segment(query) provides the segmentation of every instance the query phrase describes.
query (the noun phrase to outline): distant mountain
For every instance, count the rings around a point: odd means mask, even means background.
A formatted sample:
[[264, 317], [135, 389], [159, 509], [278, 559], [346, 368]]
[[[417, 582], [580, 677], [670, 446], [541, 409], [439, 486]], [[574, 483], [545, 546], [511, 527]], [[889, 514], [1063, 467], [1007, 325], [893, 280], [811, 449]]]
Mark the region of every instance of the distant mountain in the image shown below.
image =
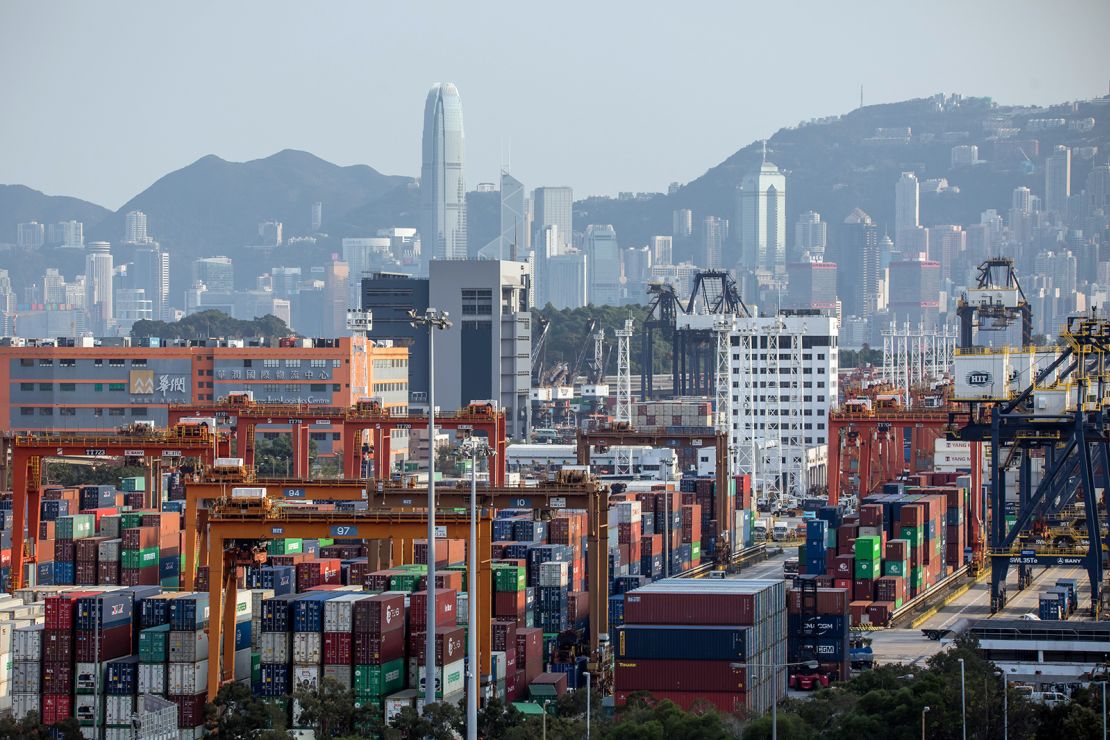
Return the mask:
[[88, 227], [99, 222], [109, 215], [111, 211], [90, 202], [67, 196], [50, 196], [22, 185], [0, 185], [0, 243], [14, 243], [16, 238], [16, 228], [18, 223], [34, 221], [45, 224], [62, 221], [75, 220], [82, 221]]
[[342, 224], [348, 211], [367, 205], [396, 188], [409, 182], [410, 178], [383, 175], [367, 165], [340, 167], [303, 151], [284, 150], [266, 158], [238, 163], [210, 155], [163, 177], [94, 228], [93, 237], [118, 243], [123, 233], [126, 212], [139, 209], [147, 215], [149, 233], [171, 252], [193, 258], [218, 254], [236, 255], [243, 246], [258, 243], [257, 228], [261, 221], [274, 220], [283, 222], [285, 237], [309, 233], [312, 203], [323, 202], [325, 233], [335, 224]]
[[[1004, 215], [1011, 203], [1012, 189], [1024, 185], [1043, 197], [1043, 161], [1057, 143], [1073, 147], [1072, 192], [1081, 190], [1093, 162], [1105, 161], [1105, 154], [1083, 158], [1081, 149], [1103, 152], [1110, 133], [1109, 98], [1044, 108], [995, 106], [988, 98], [938, 97], [863, 107], [847, 114], [779, 130], [768, 141], [768, 158], [787, 173], [787, 244], [793, 244], [793, 226], [800, 212], [816, 210], [829, 225], [830, 247], [835, 240], [838, 225], [858, 206], [890, 233], [894, 215], [894, 186], [902, 171], [916, 170], [920, 180], [944, 178], [959, 191], [921, 194], [921, 219], [924, 225], [978, 223], [981, 212], [993, 208]], [[736, 190], [745, 174], [758, 168], [762, 160], [762, 142], [752, 142], [674, 193], [631, 200], [591, 198], [575, 203], [575, 230], [582, 231], [590, 223], [614, 224], [621, 246], [646, 244], [650, 236], [672, 234], [672, 212], [683, 207], [693, 210], [695, 233], [707, 215], [730, 219], [733, 243], [736, 235]], [[952, 146], [977, 144], [982, 165], [952, 168], [950, 159]], [[1038, 130], [1029, 119], [1081, 119], [1094, 118], [1094, 128], [1086, 131], [1065, 126]], [[906, 142], [876, 135], [879, 128], [911, 130]], [[736, 246], [726, 246], [726, 267], [736, 264]]]

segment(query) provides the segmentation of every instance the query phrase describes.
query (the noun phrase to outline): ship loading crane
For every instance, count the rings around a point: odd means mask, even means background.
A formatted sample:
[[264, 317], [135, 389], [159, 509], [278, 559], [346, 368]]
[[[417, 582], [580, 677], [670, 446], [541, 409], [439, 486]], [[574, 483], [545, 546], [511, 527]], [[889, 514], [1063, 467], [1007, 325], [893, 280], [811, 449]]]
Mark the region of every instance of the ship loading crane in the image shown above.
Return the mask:
[[956, 311], [960, 326], [959, 347], [966, 350], [974, 347], [974, 334], [976, 329], [980, 332], [1002, 332], [1008, 330], [1015, 320], [1021, 320], [1021, 346], [1026, 347], [1032, 345], [1032, 312], [1017, 277], [1013, 259], [1001, 256], [988, 259], [978, 266], [977, 285], [959, 300]]
[[[968, 411], [951, 413], [950, 438], [989, 444], [990, 482], [991, 612], [1006, 605], [1006, 579], [1010, 565], [1019, 566], [1019, 589], [1029, 582], [1032, 567], [1081, 566], [1087, 571], [1092, 593], [1091, 615], [1098, 616], [1104, 570], [1103, 551], [1107, 491], [1110, 487], [1110, 433], [1106, 417], [1110, 397], [1110, 320], [1092, 316], [1070, 316], [1062, 333], [1063, 347], [1029, 348], [1022, 352], [976, 350], [957, 354], [955, 400], [966, 402]], [[1086, 540], [1071, 546], [1039, 539], [1033, 525], [1040, 520], [1073, 504], [1080, 501], [1085, 517]], [[1016, 501], [1007, 501], [1007, 480], [1013, 467], [1017, 469]], [[1043, 473], [1037, 486], [1033, 485], [1033, 459], [1043, 460]], [[1017, 519], [1008, 526], [1006, 511], [1011, 504]]]

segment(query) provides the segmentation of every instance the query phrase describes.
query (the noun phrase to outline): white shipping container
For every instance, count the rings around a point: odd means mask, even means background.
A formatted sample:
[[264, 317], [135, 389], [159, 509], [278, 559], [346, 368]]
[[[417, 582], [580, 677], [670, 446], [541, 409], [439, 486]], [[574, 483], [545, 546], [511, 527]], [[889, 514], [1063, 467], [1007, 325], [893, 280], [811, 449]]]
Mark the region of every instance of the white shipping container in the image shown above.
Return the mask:
[[353, 632], [353, 614], [354, 604], [358, 601], [369, 598], [370, 594], [360, 593], [336, 597], [325, 602], [324, 608], [324, 632]]
[[193, 695], [206, 691], [207, 687], [208, 659], [193, 663], [169, 663], [167, 674], [167, 694], [172, 695]]
[[40, 713], [40, 695], [37, 693], [12, 693], [12, 717], [17, 720], [22, 720], [31, 712]]
[[348, 665], [326, 665], [323, 669], [323, 677], [332, 679], [348, 690], [352, 688], [353, 684], [352, 679], [352, 666]]
[[98, 740], [98, 729], [90, 725], [81, 727], [78, 729], [83, 740]]
[[121, 546], [122, 540], [118, 539], [105, 540], [98, 545], [98, 562], [118, 562], [120, 559]]
[[491, 667], [495, 680], [504, 680], [507, 668], [507, 660], [505, 651], [491, 651]]
[[469, 612], [469, 598], [467, 592], [457, 592], [456, 597], [456, 626], [464, 626], [468, 624]]
[[[457, 694], [463, 690], [465, 685], [465, 659], [436, 668], [436, 695], [439, 699]], [[424, 671], [419, 669], [419, 690], [423, 693], [426, 685]]]
[[194, 728], [187, 728], [178, 730], [177, 740], [199, 740], [204, 737], [207, 731], [206, 726], [202, 725]]
[[135, 710], [135, 696], [107, 695], [105, 699], [105, 725], [130, 728]]
[[265, 663], [276, 663], [287, 664], [291, 662], [291, 652], [290, 648], [291, 638], [289, 632], [263, 632], [260, 636], [260, 662]]
[[73, 706], [74, 717], [82, 724], [93, 724], [97, 719], [97, 697], [92, 694], [79, 694], [74, 697]]
[[540, 564], [539, 575], [539, 585], [543, 587], [565, 587], [569, 584], [568, 567], [568, 563], [549, 561]]
[[41, 663], [36, 661], [13, 661], [12, 669], [11, 692], [16, 693], [39, 693], [41, 686]]
[[213, 466], [217, 468], [239, 468], [244, 467], [245, 463], [243, 458], [235, 457], [228, 457], [224, 458], [216, 458], [214, 461]]
[[13, 633], [12, 652], [12, 660], [37, 661], [41, 660], [43, 625], [35, 625], [18, 629]]
[[251, 677], [251, 651], [249, 648], [241, 650], [235, 652], [234, 661], [234, 678], [236, 681], [247, 680], [249, 681]]
[[166, 680], [167, 664], [160, 663], [158, 664], [139, 664], [137, 678], [137, 686], [139, 694], [166, 694]]
[[393, 719], [400, 714], [405, 707], [416, 708], [416, 702], [419, 692], [415, 689], [406, 689], [385, 697], [384, 703], [384, 719], [387, 724], [392, 722]]
[[169, 631], [169, 662], [192, 663], [207, 659], [209, 655], [209, 643], [207, 630], [202, 629], [194, 631]]
[[[75, 664], [73, 673], [74, 683], [74, 688], [77, 693], [91, 693], [97, 691], [97, 680], [98, 672], [96, 663], [83, 662]], [[102, 691], [104, 687], [103, 682], [100, 687]]]
[[252, 609], [253, 605], [253, 595], [251, 590], [243, 590], [237, 592], [237, 596], [235, 612], [237, 622], [247, 618], [249, 615], [253, 615]]
[[291, 687], [294, 691], [298, 689], [315, 690], [318, 688], [320, 681], [321, 669], [319, 665], [308, 665], [294, 664], [292, 668], [292, 683]]
[[322, 635], [318, 633], [295, 632], [293, 636], [293, 662], [298, 664], [319, 665], [322, 661]]
[[261, 500], [265, 498], [267, 494], [267, 488], [263, 487], [236, 487], [231, 489], [231, 496], [232, 500]]
[[642, 509], [640, 501], [633, 501], [631, 502], [618, 502], [616, 506], [617, 518], [617, 523], [636, 523], [642, 521]]

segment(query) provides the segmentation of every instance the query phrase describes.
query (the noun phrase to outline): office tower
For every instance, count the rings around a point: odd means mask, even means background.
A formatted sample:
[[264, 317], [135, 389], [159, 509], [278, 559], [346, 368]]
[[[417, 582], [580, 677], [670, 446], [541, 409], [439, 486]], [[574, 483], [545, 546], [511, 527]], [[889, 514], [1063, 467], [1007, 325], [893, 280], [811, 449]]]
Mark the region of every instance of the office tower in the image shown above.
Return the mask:
[[36, 249], [42, 247], [45, 241], [45, 232], [43, 224], [34, 221], [23, 223], [17, 224], [17, 237], [16, 241], [17, 247], [25, 249]]
[[142, 288], [124, 288], [117, 291], [114, 296], [116, 321], [122, 331], [130, 332], [132, 326], [136, 321], [145, 320], [151, 320], [155, 318], [152, 305], [152, 301], [147, 298], [145, 292]]
[[550, 304], [558, 310], [584, 307], [590, 303], [588, 286], [589, 282], [588, 259], [585, 253], [572, 249], [563, 254], [548, 257], [546, 265], [546, 282], [543, 292], [543, 305]]
[[629, 247], [623, 250], [623, 269], [625, 281], [625, 297], [632, 299], [632, 303], [638, 303], [644, 292], [644, 283], [649, 279], [653, 256], [651, 247]]
[[547, 226], [556, 226], [557, 251], [552, 254], [561, 254], [572, 245], [573, 235], [573, 195], [571, 187], [538, 187], [533, 194], [533, 229], [537, 237], [533, 243], [543, 243], [538, 237]]
[[421, 239], [426, 258], [463, 260], [468, 258], [467, 235], [466, 192], [464, 170], [464, 133], [461, 101], [457, 88], [452, 83], [436, 83], [428, 93], [425, 106], [422, 145], [421, 194], [422, 202]]
[[978, 163], [978, 147], [975, 145], [959, 145], [954, 147], [950, 151], [950, 167], [953, 168], [965, 166], [972, 166]]
[[895, 187], [895, 244], [898, 249], [904, 251], [916, 251], [917, 242], [912, 247], [909, 243], [915, 239], [914, 232], [920, 227], [919, 195], [919, 182], [914, 172], [903, 172]]
[[650, 236], [649, 245], [653, 258], [653, 264], [660, 265], [668, 265], [672, 264], [673, 256], [673, 236]]
[[1066, 214], [1067, 206], [1067, 201], [1070, 196], [1071, 160], [1071, 150], [1064, 146], [1057, 146], [1052, 155], [1045, 159], [1045, 189], [1044, 204], [1045, 210], [1061, 215]]
[[[301, 267], [278, 266], [271, 269], [271, 288], [276, 298], [290, 299], [299, 292], [302, 275]], [[352, 269], [352, 274], [356, 276], [356, 282], [361, 273], [355, 273]], [[357, 307], [358, 302], [350, 304]]]
[[64, 303], [66, 295], [65, 285], [65, 281], [63, 277], [56, 268], [47, 268], [44, 275], [42, 283], [42, 299], [44, 303], [51, 304], [55, 304]]
[[740, 265], [749, 270], [780, 274], [785, 272], [786, 256], [786, 177], [774, 164], [764, 160], [758, 171], [745, 176], [738, 191], [737, 215], [739, 224]]
[[801, 260], [806, 253], [819, 260], [824, 257], [827, 239], [827, 224], [822, 221], [820, 214], [812, 211], [808, 211], [801, 214], [795, 224], [794, 243], [792, 254], [794, 260]]
[[530, 249], [530, 238], [524, 185], [504, 170], [501, 175], [499, 198], [499, 234], [479, 251], [479, 257], [483, 259], [513, 259], [522, 258]]
[[698, 258], [700, 262], [706, 269], [719, 269], [723, 267], [723, 250], [728, 238], [728, 229], [729, 223], [726, 219], [722, 219], [712, 216], [708, 216], [702, 220], [701, 237], [701, 253]]
[[672, 216], [672, 237], [676, 240], [688, 239], [692, 237], [693, 231], [693, 215], [691, 209], [678, 209], [673, 211]]
[[234, 289], [233, 263], [230, 257], [218, 256], [199, 259], [193, 262], [193, 280], [203, 282], [208, 291], [216, 293], [232, 293]]
[[86, 247], [86, 263], [85, 267], [86, 285], [86, 306], [90, 320], [90, 327], [95, 334], [102, 336], [107, 334], [112, 322], [113, 314], [113, 259], [108, 242], [90, 242]]
[[588, 225], [582, 248], [588, 259], [588, 290], [590, 303], [594, 305], [619, 305], [621, 294], [620, 278], [621, 274], [620, 253], [615, 230], [612, 225]]
[[84, 245], [83, 222], [71, 220], [48, 225], [47, 229], [46, 244], [69, 247], [80, 247]]
[[878, 303], [880, 267], [880, 238], [878, 228], [867, 213], [856, 207], [844, 220], [836, 234], [836, 239], [829, 249], [830, 261], [837, 263], [838, 294], [842, 304], [842, 314], [847, 315], [869, 317], [875, 313]]
[[909, 322], [915, 327], [924, 320], [926, 328], [937, 326], [939, 310], [940, 278], [940, 266], [938, 262], [924, 259], [906, 259], [892, 262], [889, 268], [889, 310], [892, 319], [900, 323]]
[[[17, 303], [16, 296], [12, 289], [11, 279], [8, 270], [4, 269], [0, 269], [0, 314], [13, 311]], [[13, 333], [5, 330], [5, 335]]]
[[170, 272], [168, 252], [164, 251], [155, 243], [135, 249], [133, 261], [128, 268], [128, 287], [144, 290], [144, 299], [150, 301], [153, 317], [157, 320], [170, 320], [169, 279]]
[[1086, 188], [1090, 213], [1093, 215], [1100, 211], [1104, 215], [1110, 215], [1110, 163], [1093, 166], [1086, 180]]
[[837, 264], [818, 261], [803, 261], [787, 264], [788, 289], [785, 307], [792, 309], [808, 309], [832, 312], [836, 310], [837, 292]]
[[690, 262], [683, 262], [672, 265], [653, 265], [651, 269], [651, 278], [662, 282], [671, 285], [678, 296], [684, 300], [690, 295], [694, 278], [701, 268]]
[[311, 207], [310, 228], [311, 232], [314, 233], [319, 232], [322, 226], [323, 218], [323, 206], [322, 202], [314, 202]]
[[276, 221], [265, 221], [258, 224], [259, 246], [280, 246], [283, 242], [283, 226], [282, 222]]
[[350, 276], [349, 266], [344, 261], [334, 260], [325, 267], [325, 310], [323, 326], [325, 337], [334, 337], [349, 336], [350, 332], [346, 328], [346, 316], [348, 307], [352, 305], [349, 300], [348, 293], [348, 284]]
[[1036, 210], [1037, 200], [1028, 187], [1021, 186], [1012, 190], [1012, 202], [1008, 217], [1008, 224], [1013, 240], [1019, 244], [1023, 244], [1031, 238], [1033, 215]]
[[959, 282], [972, 276], [954, 274], [954, 270], [958, 260], [967, 249], [967, 235], [960, 225], [938, 225], [929, 229], [930, 234], [929, 241], [929, 258], [940, 263], [942, 280], [955, 280]]
[[[394, 346], [407, 348], [409, 355], [408, 375], [409, 405], [414, 411], [427, 412], [429, 383], [428, 328], [411, 326], [408, 316], [410, 309], [422, 316], [429, 306], [429, 280], [401, 273], [377, 272], [361, 280], [361, 309], [373, 313], [373, 327], [368, 336], [371, 340], [391, 342]], [[455, 321], [452, 331], [461, 317], [453, 314], [451, 318]], [[438, 396], [437, 405], [448, 408]]]
[[148, 233], [147, 217], [145, 213], [141, 211], [135, 210], [127, 213], [125, 217], [125, 225], [124, 242], [131, 244], [144, 244], [148, 243], [152, 240]]

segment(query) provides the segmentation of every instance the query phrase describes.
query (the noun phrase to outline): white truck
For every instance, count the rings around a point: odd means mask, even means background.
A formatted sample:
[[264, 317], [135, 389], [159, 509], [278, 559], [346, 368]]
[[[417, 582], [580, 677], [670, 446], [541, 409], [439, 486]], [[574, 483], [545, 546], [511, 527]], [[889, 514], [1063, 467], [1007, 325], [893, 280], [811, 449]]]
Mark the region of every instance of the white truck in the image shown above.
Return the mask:
[[778, 522], [774, 524], [772, 531], [772, 537], [774, 541], [781, 542], [789, 539], [789, 525], [785, 522]]
[[755, 519], [753, 523], [753, 536], [756, 541], [766, 541], [769, 537], [771, 532], [772, 520], [765, 518]]

